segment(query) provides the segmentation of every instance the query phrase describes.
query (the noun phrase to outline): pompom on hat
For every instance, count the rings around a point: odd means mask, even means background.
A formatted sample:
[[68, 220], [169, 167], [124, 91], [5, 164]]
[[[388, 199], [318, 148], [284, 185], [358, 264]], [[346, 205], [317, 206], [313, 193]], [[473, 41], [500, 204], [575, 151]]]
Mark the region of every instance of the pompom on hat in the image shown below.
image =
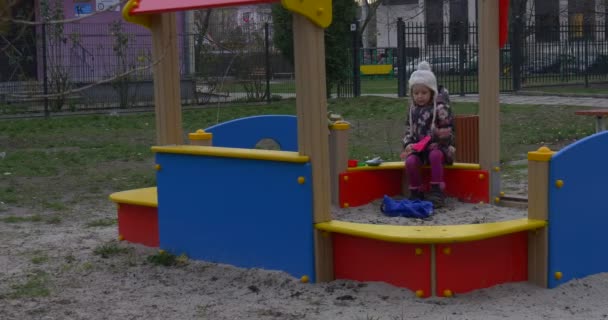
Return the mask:
[[438, 94], [438, 89], [437, 82], [436, 78], [434, 74], [431, 70], [430, 64], [426, 61], [423, 61], [419, 63], [417, 70], [412, 73], [409, 80], [409, 88], [411, 92], [413, 86], [421, 84], [426, 86], [432, 90], [436, 98]]

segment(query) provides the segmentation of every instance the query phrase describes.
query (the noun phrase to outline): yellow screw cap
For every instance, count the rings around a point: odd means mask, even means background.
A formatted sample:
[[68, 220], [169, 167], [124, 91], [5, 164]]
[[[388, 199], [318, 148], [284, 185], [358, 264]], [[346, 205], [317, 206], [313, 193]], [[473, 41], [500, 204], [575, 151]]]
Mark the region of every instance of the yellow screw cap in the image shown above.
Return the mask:
[[482, 180], [486, 177], [485, 176], [484, 174], [479, 174], [479, 179]]
[[308, 283], [309, 281], [309, 277], [306, 275], [305, 275], [301, 277], [300, 280], [301, 283]]
[[348, 208], [349, 207], [349, 203], [344, 203], [343, 206], [344, 208]]
[[500, 167], [497, 166], [493, 168], [495, 172], [500, 172], [501, 168], [500, 170]]
[[298, 178], [298, 183], [300, 184], [304, 184], [305, 182], [305, 178], [301, 176], [299, 177]]
[[558, 272], [560, 271], [556, 272], [555, 272], [554, 276], [556, 280], [561, 280], [563, 276], [562, 272]]
[[496, 202], [494, 203], [499, 203], [500, 202], [500, 198], [499, 197], [495, 197], [494, 201]]
[[346, 181], [348, 181], [349, 177], [350, 176], [343, 176], [343, 180]]
[[416, 297], [420, 298], [424, 296], [424, 291], [422, 290], [416, 290], [415, 295], [416, 293]]
[[562, 188], [564, 184], [564, 181], [562, 180], [557, 180], [555, 183], [556, 187], [558, 188]]
[[316, 10], [316, 14], [320, 16], [321, 15], [323, 14], [324, 10], [323, 8], [319, 8]]
[[443, 291], [443, 295], [446, 297], [451, 297], [453, 296], [453, 292], [451, 290], [447, 289]]
[[503, 191], [501, 191], [500, 194], [501, 197], [504, 197], [505, 196], [505, 192]]
[[415, 254], [418, 255], [422, 255], [423, 253], [423, 249], [421, 248], [416, 248], [415, 250]]
[[119, 241], [123, 241], [125, 239], [123, 235], [118, 235], [118, 239]]
[[157, 252], [160, 254], [165, 254], [165, 250], [162, 250], [162, 249]]
[[162, 167], [158, 164], [155, 165], [155, 170], [159, 171], [161, 168]]
[[443, 249], [443, 253], [446, 255], [450, 255], [451, 253], [451, 248], [449, 247], [444, 247]]

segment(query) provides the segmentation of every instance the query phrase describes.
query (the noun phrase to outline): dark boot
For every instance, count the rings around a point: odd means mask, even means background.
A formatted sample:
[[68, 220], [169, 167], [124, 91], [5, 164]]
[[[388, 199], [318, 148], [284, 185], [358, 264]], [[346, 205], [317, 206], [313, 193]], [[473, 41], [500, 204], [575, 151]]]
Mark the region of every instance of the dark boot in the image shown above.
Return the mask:
[[433, 203], [434, 208], [440, 208], [444, 206], [445, 204], [445, 196], [439, 184], [431, 184], [431, 189], [428, 195], [427, 200]]
[[419, 190], [421, 189], [410, 189], [410, 193], [409, 200], [413, 201], [416, 200], [424, 200], [424, 195], [422, 191]]

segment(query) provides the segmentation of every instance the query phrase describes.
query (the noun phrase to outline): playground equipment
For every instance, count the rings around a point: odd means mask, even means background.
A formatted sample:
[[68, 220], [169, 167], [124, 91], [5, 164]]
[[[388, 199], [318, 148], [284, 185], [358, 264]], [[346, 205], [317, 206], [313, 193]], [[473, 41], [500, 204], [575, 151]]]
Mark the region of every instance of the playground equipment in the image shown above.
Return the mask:
[[[185, 253], [193, 258], [232, 264], [243, 267], [259, 267], [286, 271], [296, 277], [319, 282], [338, 278], [383, 281], [414, 290], [418, 296], [451, 295], [506, 282], [527, 280], [544, 287], [553, 287], [570, 279], [608, 270], [608, 260], [592, 252], [592, 245], [600, 240], [603, 216], [590, 218], [591, 212], [608, 212], [607, 204], [598, 200], [581, 204], [582, 189], [590, 199], [602, 199], [600, 184], [607, 174], [593, 172], [603, 157], [586, 157], [608, 142], [608, 133], [599, 133], [578, 142], [555, 154], [544, 148], [529, 154], [529, 218], [489, 224], [451, 226], [411, 227], [357, 224], [331, 220], [330, 202], [342, 206], [363, 204], [375, 197], [372, 193], [400, 194], [403, 163], [386, 163], [370, 168], [347, 168], [348, 159], [344, 149], [349, 125], [339, 122], [332, 125], [329, 140], [327, 132], [323, 30], [331, 21], [331, 3], [324, 1], [305, 2], [284, 0], [283, 5], [294, 12], [294, 38], [298, 116], [259, 117], [220, 124], [189, 136], [195, 143], [184, 145], [182, 141], [175, 31], [175, 18], [170, 11], [238, 4], [254, 4], [262, 1], [189, 0], [173, 3], [157, 0], [131, 1], [124, 8], [125, 19], [147, 25], [153, 33], [154, 47], [153, 51], [158, 140], [153, 150], [156, 154], [157, 187], [119, 192], [110, 196], [118, 205], [119, 233], [126, 240], [156, 246], [178, 254]], [[462, 194], [448, 188], [447, 193], [466, 201], [500, 202], [498, 119], [498, 3], [480, 0], [480, 164], [458, 164], [447, 169], [446, 178], [465, 181]], [[283, 151], [253, 150], [250, 142], [269, 137], [276, 139]], [[246, 121], [258, 121], [251, 128], [268, 130], [260, 135], [254, 132], [239, 133], [233, 125], [247, 127]], [[576, 223], [566, 217], [571, 211], [589, 219]], [[588, 162], [580, 171], [581, 158]], [[242, 139], [250, 133], [251, 141]]]

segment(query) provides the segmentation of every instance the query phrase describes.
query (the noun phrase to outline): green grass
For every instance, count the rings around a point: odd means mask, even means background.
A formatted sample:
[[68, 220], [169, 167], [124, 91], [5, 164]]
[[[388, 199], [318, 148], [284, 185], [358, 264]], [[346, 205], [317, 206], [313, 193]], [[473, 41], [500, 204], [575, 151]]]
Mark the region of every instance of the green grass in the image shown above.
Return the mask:
[[126, 254], [132, 251], [132, 249], [130, 248], [123, 247], [119, 246], [119, 244], [114, 241], [109, 242], [101, 245], [95, 248], [93, 252], [95, 255], [99, 255], [103, 258], [108, 258], [112, 256]]
[[46, 297], [50, 295], [49, 282], [49, 277], [47, 273], [40, 270], [36, 270], [28, 275], [27, 279], [24, 283], [12, 285], [11, 287], [13, 291], [9, 294], [9, 298], [17, 299], [22, 298], [29, 298]]
[[30, 216], [8, 216], [1, 219], [2, 222], [9, 223], [14, 223], [33, 222], [39, 222], [43, 221], [43, 220], [42, 216], [38, 215], [34, 215]]
[[[0, 152], [6, 152], [5, 158], [0, 160], [0, 199], [5, 205], [61, 212], [81, 202], [109, 204], [108, 195], [113, 192], [156, 185], [153, 154], [149, 148], [155, 144], [155, 121], [153, 112], [115, 116], [97, 115], [62, 117], [46, 119], [15, 119], [8, 121], [0, 120], [0, 145], [4, 146]], [[594, 133], [594, 123], [586, 117], [575, 116], [574, 111], [581, 107], [533, 106], [501, 105], [501, 160], [505, 162], [526, 158], [526, 153], [544, 144], [558, 149], [574, 140]], [[352, 125], [349, 143], [349, 158], [364, 160], [379, 155], [386, 160], [399, 160], [400, 142], [404, 127], [407, 98], [400, 99], [365, 96], [355, 99], [337, 99], [328, 101], [328, 109], [344, 116]], [[190, 132], [232, 119], [253, 115], [270, 114], [295, 114], [295, 100], [287, 99], [272, 104], [211, 106], [183, 111], [183, 122], [184, 138]], [[478, 104], [458, 102], [451, 105], [455, 114], [477, 114]], [[41, 216], [18, 217], [12, 215], [1, 218], [4, 223], [47, 221]]]
[[86, 227], [90, 228], [95, 227], [104, 227], [115, 226], [117, 223], [117, 219], [99, 219], [90, 222], [86, 224]]

